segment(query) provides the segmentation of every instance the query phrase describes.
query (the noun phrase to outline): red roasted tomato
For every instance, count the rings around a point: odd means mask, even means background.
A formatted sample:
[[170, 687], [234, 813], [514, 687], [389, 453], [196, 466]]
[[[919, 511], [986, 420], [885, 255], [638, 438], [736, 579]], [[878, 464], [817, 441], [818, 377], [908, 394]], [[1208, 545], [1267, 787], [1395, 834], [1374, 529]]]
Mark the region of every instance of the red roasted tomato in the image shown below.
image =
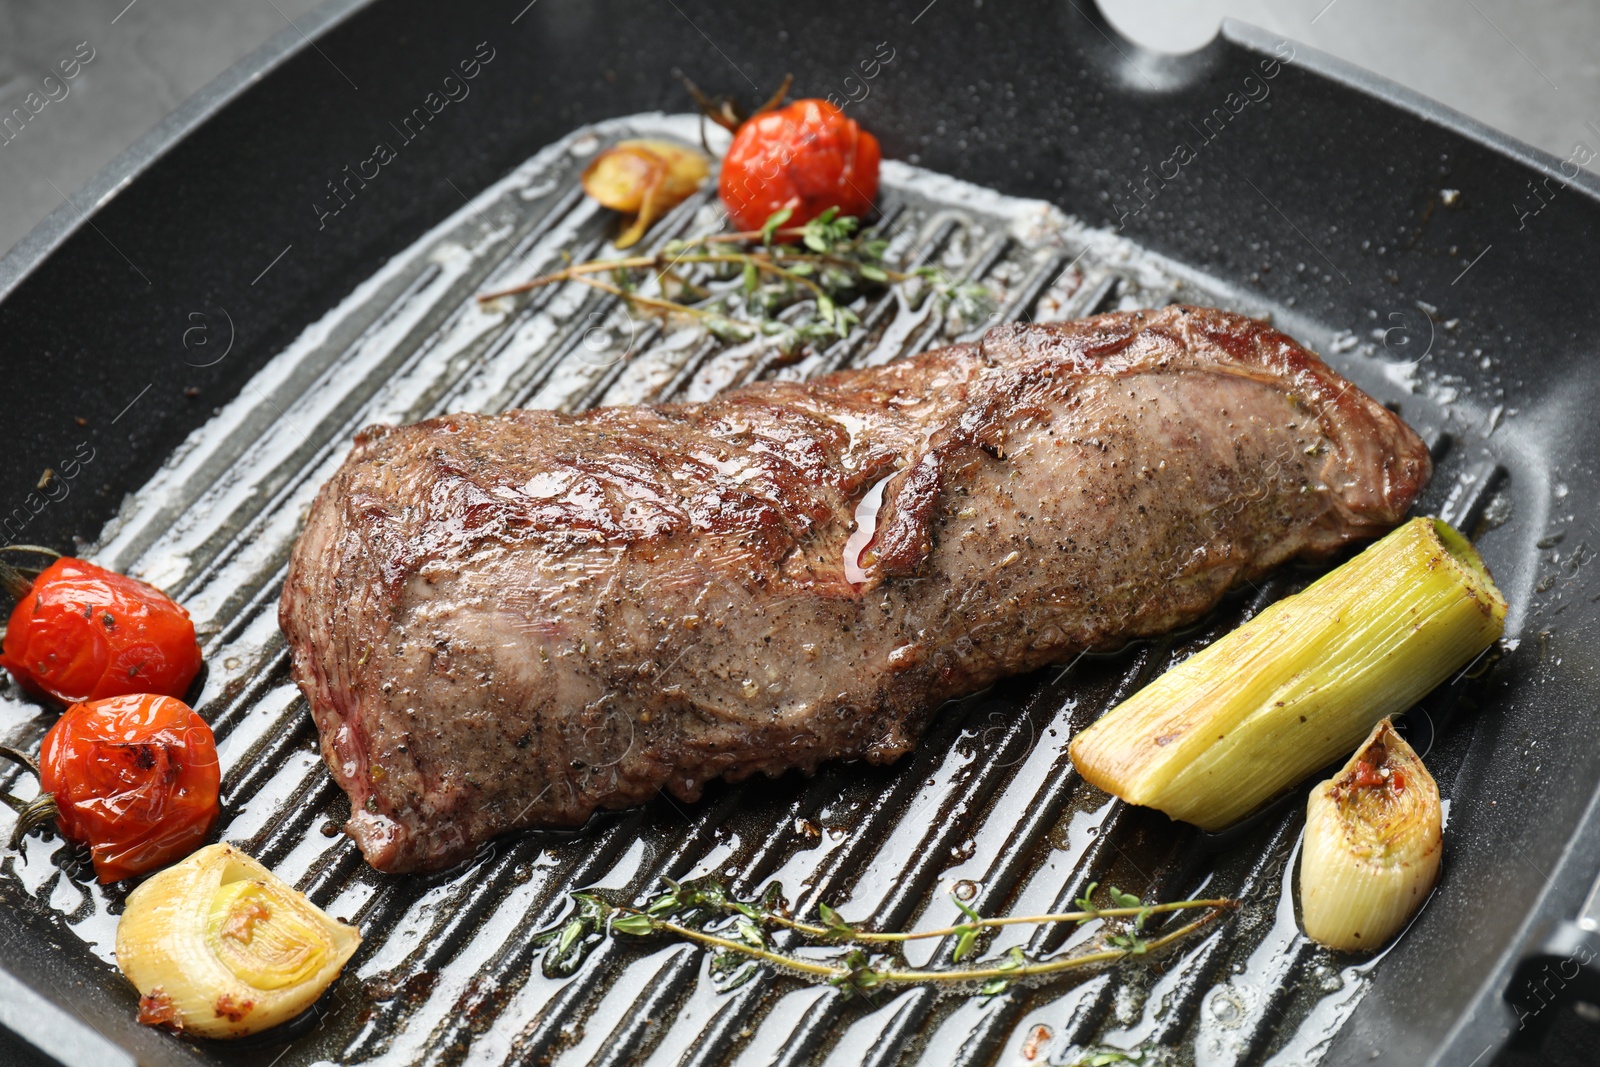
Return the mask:
[[164, 866], [189, 854], [206, 839], [219, 813], [220, 768], [211, 728], [184, 702], [167, 696], [145, 694], [120, 696], [71, 706], [45, 736], [40, 750], [40, 788], [55, 797], [57, 824], [64, 837], [88, 846], [99, 882], [109, 883]]
[[775, 110], [758, 113], [739, 126], [723, 162], [718, 192], [737, 230], [758, 230], [775, 211], [787, 207], [794, 212], [784, 225], [800, 226], [835, 206], [841, 215], [861, 217], [868, 213], [878, 190], [880, 157], [879, 142], [835, 106], [821, 99], [804, 99]]
[[0, 662], [23, 685], [70, 703], [133, 693], [153, 693], [182, 698], [201, 667], [201, 655], [188, 612], [155, 587], [78, 559], [60, 558], [43, 571], [16, 605], [6, 628]]

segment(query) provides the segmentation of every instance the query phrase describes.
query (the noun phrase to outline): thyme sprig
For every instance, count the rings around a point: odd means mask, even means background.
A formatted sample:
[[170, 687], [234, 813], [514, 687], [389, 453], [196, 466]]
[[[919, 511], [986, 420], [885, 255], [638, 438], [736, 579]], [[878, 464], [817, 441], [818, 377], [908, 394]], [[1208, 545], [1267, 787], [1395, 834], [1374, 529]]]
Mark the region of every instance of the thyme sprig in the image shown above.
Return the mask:
[[[613, 294], [643, 312], [690, 317], [722, 341], [743, 342], [765, 336], [787, 356], [807, 347], [848, 338], [861, 319], [851, 305], [860, 296], [891, 286], [915, 287], [909, 296], [914, 304], [933, 296], [944, 307], [956, 305], [965, 318], [990, 301], [986, 287], [951, 281], [937, 267], [925, 266], [908, 271], [895, 270], [885, 262], [889, 241], [860, 227], [860, 220], [831, 209], [801, 226], [786, 226], [793, 213], [786, 208], [773, 213], [760, 230], [713, 234], [666, 242], [657, 253], [574, 263], [520, 284], [479, 295], [481, 303], [555, 284], [575, 282]], [[705, 268], [710, 274], [707, 285], [684, 278], [683, 270], [692, 267]], [[808, 301], [812, 304], [797, 315], [785, 314]], [[644, 291], [653, 279], [654, 291]]]
[[[747, 981], [760, 963], [828, 983], [854, 994], [867, 994], [883, 986], [938, 983], [975, 986], [981, 995], [994, 995], [1023, 979], [1056, 974], [1154, 952], [1189, 935], [1237, 903], [1223, 898], [1144, 904], [1137, 896], [1109, 887], [1110, 908], [1094, 904], [1095, 883], [1075, 902], [1081, 910], [1043, 915], [987, 918], [952, 896], [966, 921], [957, 925], [913, 932], [874, 931], [847, 922], [827, 903], [818, 904], [819, 923], [800, 920], [788, 912], [780, 887], [774, 886], [758, 901], [740, 901], [713, 879], [679, 883], [667, 879], [667, 888], [639, 907], [612, 904], [593, 894], [573, 894], [579, 907], [565, 923], [541, 935], [548, 945], [544, 967], [551, 975], [571, 974], [587, 950], [608, 935], [639, 937], [667, 934], [715, 949], [711, 970], [730, 987]], [[1112, 925], [1094, 948], [1071, 955], [1044, 959], [1030, 958], [1019, 946], [992, 960], [977, 960], [962, 966], [985, 931], [1012, 925], [1085, 924], [1099, 919]], [[956, 936], [951, 967], [909, 968], [897, 951], [907, 941]], [[1206, 914], [1160, 936], [1146, 937], [1143, 928], [1151, 915], [1205, 908]], [[769, 932], [776, 927], [800, 936], [797, 951], [776, 944]], [[841, 948], [844, 953], [829, 959], [799, 952]]]

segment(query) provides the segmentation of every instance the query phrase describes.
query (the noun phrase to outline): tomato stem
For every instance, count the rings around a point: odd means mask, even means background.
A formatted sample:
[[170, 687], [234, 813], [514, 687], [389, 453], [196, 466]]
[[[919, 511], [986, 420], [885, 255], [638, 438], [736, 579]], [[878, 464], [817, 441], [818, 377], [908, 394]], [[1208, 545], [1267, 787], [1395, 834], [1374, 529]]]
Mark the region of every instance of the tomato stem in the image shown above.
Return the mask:
[[[0, 792], [0, 800], [15, 811], [19, 815], [10, 840], [10, 848], [19, 849], [22, 837], [43, 826], [54, 823], [57, 815], [57, 808], [52, 793], [42, 793], [31, 801], [25, 802], [9, 793]], [[0, 746], [0, 756], [20, 764], [39, 778], [39, 768], [34, 758], [19, 750], [8, 746]]]
[[763, 104], [754, 111], [751, 116], [776, 109], [781, 106], [788, 95], [795, 77], [792, 73], [787, 73], [782, 83], [775, 93]]
[[0, 560], [0, 588], [14, 599], [19, 602], [27, 596], [32, 586], [32, 582], [14, 567]]
[[19, 750], [6, 746], [0, 745], [0, 756], [11, 760], [27, 768], [37, 778], [40, 774], [38, 765], [34, 758]]
[[9, 847], [14, 850], [20, 849], [22, 838], [35, 831], [56, 824], [58, 810], [53, 794], [45, 793], [18, 807], [17, 798], [4, 793], [5, 801], [18, 812], [18, 819], [9, 842]]

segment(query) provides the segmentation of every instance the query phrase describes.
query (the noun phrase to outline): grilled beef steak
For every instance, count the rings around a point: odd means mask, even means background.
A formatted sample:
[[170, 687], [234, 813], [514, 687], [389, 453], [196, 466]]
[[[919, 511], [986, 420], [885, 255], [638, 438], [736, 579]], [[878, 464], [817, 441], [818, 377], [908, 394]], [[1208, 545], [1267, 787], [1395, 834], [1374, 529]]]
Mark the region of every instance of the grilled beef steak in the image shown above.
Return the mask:
[[1258, 321], [1214, 310], [1177, 307], [1059, 324], [996, 327], [981, 341], [808, 383], [756, 383], [702, 404], [442, 417], [404, 428], [370, 427], [315, 502], [290, 567], [279, 613], [331, 772], [353, 802], [348, 831], [379, 870], [432, 870], [465, 858], [487, 837], [519, 826], [579, 824], [597, 808], [636, 805], [663, 789], [691, 801], [710, 779], [805, 768], [842, 756], [887, 762], [906, 752], [939, 702], [1086, 649], [1163, 631], [1204, 614], [1229, 586], [1297, 555], [1316, 555], [1395, 525], [1431, 472], [1425, 445], [1399, 420], [1290, 339]]

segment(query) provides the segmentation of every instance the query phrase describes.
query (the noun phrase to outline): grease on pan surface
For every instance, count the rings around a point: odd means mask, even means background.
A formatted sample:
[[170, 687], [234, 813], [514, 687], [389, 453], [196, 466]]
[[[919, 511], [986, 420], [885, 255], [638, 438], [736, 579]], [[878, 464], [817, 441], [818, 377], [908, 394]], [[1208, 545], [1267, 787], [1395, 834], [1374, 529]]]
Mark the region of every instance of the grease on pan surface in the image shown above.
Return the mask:
[[[1011, 681], [941, 711], [916, 751], [890, 768], [828, 763], [817, 776], [714, 786], [694, 807], [661, 799], [639, 810], [599, 815], [583, 833], [525, 833], [496, 841], [464, 867], [426, 878], [378, 875], [336, 829], [348, 817], [344, 798], [323, 767], [275, 618], [283, 570], [303, 513], [363, 425], [445, 413], [703, 398], [754, 376], [800, 377], [845, 365], [868, 365], [974, 334], [988, 326], [886, 294], [860, 310], [864, 327], [846, 341], [784, 367], [756, 344], [728, 344], [624, 310], [611, 296], [573, 285], [544, 289], [525, 302], [476, 303], [474, 295], [601, 252], [615, 220], [579, 192], [578, 173], [602, 146], [627, 137], [699, 138], [693, 118], [645, 115], [583, 129], [547, 148], [435, 228], [324, 315], [180, 448], [103, 533], [94, 558], [167, 588], [195, 614], [210, 672], [198, 709], [215, 727], [224, 772], [222, 833], [334, 915], [359, 924], [365, 941], [327, 1002], [335, 1008], [276, 1062], [413, 1063], [986, 1063], [1032, 1048], [1038, 1062], [1071, 1058], [1072, 1046], [1170, 1044], [1180, 1063], [1305, 1062], [1356, 1007], [1374, 962], [1350, 967], [1299, 935], [1283, 884], [1305, 805], [1290, 804], [1222, 843], [1083, 786], [1066, 758], [1069, 736], [1150, 678], [1316, 573], [1290, 568], [1231, 598], [1201, 628]], [[1198, 893], [1244, 897], [1246, 907], [1179, 948], [1164, 971], [1142, 966], [982, 999], [918, 988], [867, 1002], [766, 972], [730, 994], [715, 989], [704, 952], [686, 943], [602, 944], [570, 978], [545, 977], [532, 938], [566, 913], [572, 888], [646, 895], [660, 878], [716, 874], [747, 894], [779, 879], [799, 909], [827, 899], [849, 918], [886, 926], [945, 925], [958, 917], [950, 892], [989, 915], [1061, 910], [1093, 880], [1163, 899]], [[884, 164], [881, 226], [900, 265], [930, 264], [990, 286], [1002, 319], [1055, 319], [1182, 301], [1262, 314], [1266, 309], [1111, 233], [1088, 229], [1045, 203], [1008, 198], [902, 164]], [[1276, 322], [1381, 401], [1392, 401], [1434, 447], [1439, 468], [1421, 507], [1470, 530], [1495, 492], [1505, 507], [1517, 493], [1481, 442], [1443, 436], [1445, 395], [1374, 344], [1281, 316]], [[0, 864], [0, 903], [50, 909], [109, 966], [120, 900], [54, 863], [60, 841], [28, 840], [25, 859]], [[654, 227], [639, 251], [716, 222], [715, 204], [703, 190]], [[44, 719], [11, 692], [0, 703], [0, 736], [35, 744]], [[1055, 948], [1060, 931], [1037, 936], [1031, 951]], [[951, 945], [914, 949], [914, 964]]]

